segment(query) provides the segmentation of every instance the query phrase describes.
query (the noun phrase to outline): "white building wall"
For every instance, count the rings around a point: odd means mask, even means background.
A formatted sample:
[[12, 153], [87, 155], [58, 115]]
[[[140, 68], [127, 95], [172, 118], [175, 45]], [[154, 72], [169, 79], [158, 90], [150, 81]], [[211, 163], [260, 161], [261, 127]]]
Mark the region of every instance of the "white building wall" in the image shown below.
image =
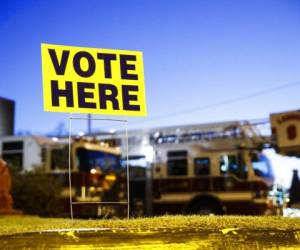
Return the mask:
[[38, 167], [42, 165], [42, 161], [41, 157], [42, 151], [41, 147], [33, 137], [29, 137], [24, 141], [24, 145], [23, 158], [24, 156], [23, 169], [26, 170], [32, 170], [36, 167]]
[[26, 171], [28, 171], [32, 170], [37, 166], [41, 166], [42, 162], [41, 154], [42, 150], [42, 148], [34, 138], [35, 137], [29, 136], [7, 136], [3, 137], [0, 137], [0, 157], [2, 154], [3, 149], [2, 146], [3, 142], [13, 142], [22, 141], [23, 143], [23, 162], [22, 169]]

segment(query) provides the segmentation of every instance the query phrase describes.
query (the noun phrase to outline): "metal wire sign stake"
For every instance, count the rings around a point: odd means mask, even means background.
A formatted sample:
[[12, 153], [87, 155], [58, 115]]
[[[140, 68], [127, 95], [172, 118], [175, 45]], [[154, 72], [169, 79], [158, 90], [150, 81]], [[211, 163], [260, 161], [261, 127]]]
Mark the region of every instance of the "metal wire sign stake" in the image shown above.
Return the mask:
[[[69, 140], [68, 144], [69, 150], [68, 158], [69, 156], [68, 163], [68, 169], [69, 191], [70, 213], [72, 223], [74, 219], [73, 206], [74, 205], [86, 204], [111, 205], [118, 205], [126, 204], [127, 206], [127, 217], [129, 220], [130, 214], [130, 177], [128, 159], [128, 128], [127, 124], [128, 122], [127, 120], [115, 119], [88, 118], [78, 117], [72, 117], [72, 114], [70, 114], [69, 119]], [[71, 147], [72, 141], [72, 120], [89, 120], [87, 119], [102, 121], [111, 121], [124, 123], [125, 127], [126, 155], [126, 171], [127, 193], [127, 201], [125, 202], [116, 202], [94, 201], [86, 201], [88, 202], [80, 201], [73, 201], [72, 196], [72, 167], [71, 162], [72, 162], [71, 158], [72, 146]]]

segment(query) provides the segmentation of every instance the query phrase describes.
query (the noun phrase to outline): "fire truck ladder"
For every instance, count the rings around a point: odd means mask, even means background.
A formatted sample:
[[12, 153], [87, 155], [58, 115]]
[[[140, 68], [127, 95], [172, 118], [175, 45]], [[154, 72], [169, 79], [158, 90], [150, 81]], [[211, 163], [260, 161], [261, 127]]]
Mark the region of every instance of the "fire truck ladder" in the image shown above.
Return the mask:
[[238, 121], [219, 123], [206, 124], [192, 125], [173, 127], [166, 128], [162, 128], [157, 130], [152, 133], [151, 137], [154, 144], [174, 143], [191, 142], [206, 142], [223, 139], [239, 139], [243, 141], [248, 142], [253, 145], [257, 145], [264, 144], [269, 141], [270, 133], [270, 128], [269, 123], [265, 120], [254, 120], [252, 121]]
[[239, 127], [242, 132], [242, 136], [248, 139], [253, 143], [251, 144], [257, 145], [270, 144], [271, 142], [271, 137], [270, 124], [268, 120], [254, 120], [252, 121], [244, 121], [240, 123]]

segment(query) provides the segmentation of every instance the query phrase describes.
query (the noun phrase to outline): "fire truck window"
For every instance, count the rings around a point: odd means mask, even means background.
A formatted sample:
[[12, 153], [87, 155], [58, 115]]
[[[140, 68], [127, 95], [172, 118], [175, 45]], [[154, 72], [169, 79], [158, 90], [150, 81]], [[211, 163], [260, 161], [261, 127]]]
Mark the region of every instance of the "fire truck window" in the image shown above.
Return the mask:
[[115, 170], [120, 169], [121, 166], [120, 161], [120, 157], [117, 155], [112, 154], [100, 151], [90, 150], [83, 148], [78, 148], [77, 151], [77, 155], [79, 163], [79, 170], [84, 171], [89, 171], [92, 169], [99, 169], [102, 171], [108, 171], [113, 169]]
[[254, 172], [257, 176], [264, 177], [273, 177], [273, 174], [271, 166], [268, 159], [265, 155], [258, 153], [253, 153], [251, 154], [250, 154]]
[[167, 155], [168, 156], [167, 167], [168, 175], [170, 176], [174, 176], [187, 175], [188, 162], [188, 158], [187, 151], [169, 151]]
[[[128, 159], [128, 166], [130, 169], [130, 178], [139, 178], [139, 177], [143, 178], [146, 176], [146, 172], [147, 164], [146, 157], [143, 155], [137, 155], [133, 156], [129, 156]], [[127, 166], [127, 160], [126, 158], [122, 158], [121, 160], [121, 164], [123, 168], [126, 168]]]
[[209, 175], [210, 173], [210, 159], [208, 158], [195, 158], [194, 161], [194, 171], [195, 175]]
[[241, 157], [239, 157], [236, 155], [222, 155], [220, 158], [220, 173], [222, 174], [226, 174], [228, 173], [233, 174], [240, 178], [246, 178], [247, 176], [247, 168], [243, 162]]

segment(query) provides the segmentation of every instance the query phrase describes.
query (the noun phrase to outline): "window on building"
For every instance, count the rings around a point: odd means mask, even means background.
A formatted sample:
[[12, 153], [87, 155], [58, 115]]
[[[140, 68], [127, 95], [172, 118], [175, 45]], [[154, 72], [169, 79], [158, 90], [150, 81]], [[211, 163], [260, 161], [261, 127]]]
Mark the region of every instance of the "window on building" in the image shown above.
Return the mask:
[[188, 155], [187, 151], [182, 151], [184, 150], [180, 151], [169, 151], [167, 154], [168, 159], [167, 162], [167, 171], [169, 176], [176, 176], [187, 175], [188, 163]]
[[3, 142], [2, 149], [3, 151], [16, 150], [23, 150], [23, 141], [14, 141], [12, 142]]
[[194, 171], [195, 175], [209, 175], [210, 173], [210, 159], [207, 157], [203, 157], [201, 158], [195, 158], [194, 161]]
[[2, 147], [2, 157], [7, 163], [9, 167], [15, 170], [20, 171], [23, 169], [23, 141], [13, 141], [9, 142], [3, 142]]

